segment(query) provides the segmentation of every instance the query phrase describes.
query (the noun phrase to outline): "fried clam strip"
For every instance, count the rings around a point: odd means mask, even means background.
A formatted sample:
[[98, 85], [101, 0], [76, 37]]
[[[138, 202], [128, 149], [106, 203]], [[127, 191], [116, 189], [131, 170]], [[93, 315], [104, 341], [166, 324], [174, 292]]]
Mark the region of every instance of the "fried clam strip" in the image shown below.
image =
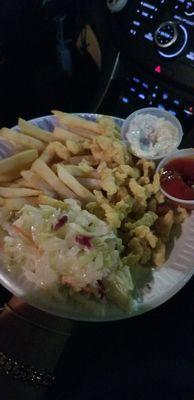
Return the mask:
[[39, 158], [40, 159], [37, 159], [35, 163], [34, 162], [31, 170], [35, 172], [48, 183], [61, 198], [77, 198], [76, 194], [65, 185], [55, 174], [47, 165], [44, 161]]
[[35, 138], [45, 143], [49, 143], [51, 139], [51, 132], [50, 132], [39, 127], [29, 122], [28, 122], [21, 118], [18, 119], [18, 124], [20, 129], [24, 134]]
[[20, 145], [25, 148], [30, 149], [28, 148], [35, 149], [39, 152], [41, 152], [44, 150], [45, 146], [45, 144], [41, 141], [32, 137], [29, 137], [24, 134], [20, 132], [15, 131], [7, 128], [2, 128], [0, 131], [0, 136], [15, 143], [16, 145]]

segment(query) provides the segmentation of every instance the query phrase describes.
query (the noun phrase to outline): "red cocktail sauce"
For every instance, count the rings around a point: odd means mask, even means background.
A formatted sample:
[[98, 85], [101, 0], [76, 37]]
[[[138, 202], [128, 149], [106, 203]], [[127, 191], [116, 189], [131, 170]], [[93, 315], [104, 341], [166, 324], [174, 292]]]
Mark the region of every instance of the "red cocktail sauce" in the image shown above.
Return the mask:
[[179, 199], [186, 200], [194, 200], [194, 157], [183, 157], [181, 158], [173, 159], [163, 167], [163, 171], [161, 175], [160, 182], [162, 189], [170, 195]]

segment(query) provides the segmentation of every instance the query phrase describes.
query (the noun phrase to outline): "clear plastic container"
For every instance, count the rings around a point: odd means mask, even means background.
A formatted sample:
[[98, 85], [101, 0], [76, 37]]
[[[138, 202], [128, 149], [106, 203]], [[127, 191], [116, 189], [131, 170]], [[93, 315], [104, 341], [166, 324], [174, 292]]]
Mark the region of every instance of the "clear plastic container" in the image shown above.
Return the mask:
[[[168, 156], [161, 160], [156, 169], [157, 170], [155, 171], [160, 173], [164, 166], [172, 160], [174, 159], [181, 158], [190, 157], [194, 157], [194, 148], [187, 148], [189, 149], [184, 149], [176, 151], [172, 153]], [[160, 189], [163, 194], [173, 202], [182, 206], [188, 209], [194, 210], [194, 200], [186, 200], [177, 198], [172, 196], [166, 192], [160, 185]]]
[[[181, 142], [183, 136], [183, 132], [182, 127], [178, 119], [169, 112], [165, 110], [156, 108], [143, 108], [136, 111], [129, 115], [124, 122], [121, 130], [121, 134], [122, 138], [125, 142], [129, 144], [131, 151], [135, 156], [152, 160], [160, 160], [177, 149]], [[134, 122], [134, 118], [135, 118], [140, 115], [153, 117], [158, 118], [163, 118], [163, 122], [167, 123], [169, 130], [171, 125], [173, 125], [172, 131], [172, 142], [170, 148], [170, 142], [168, 138], [162, 138], [162, 133], [160, 136], [160, 141], [158, 145], [158, 154], [156, 155], [151, 154], [151, 148], [149, 153], [149, 148], [146, 155], [142, 155], [142, 151], [145, 151], [140, 148], [140, 143], [143, 143], [142, 146], [144, 146], [143, 141], [149, 140], [148, 147], [150, 142], [152, 142], [151, 145], [155, 145], [154, 142], [154, 127], [153, 132], [151, 131], [153, 122], [150, 118], [150, 126], [147, 120], [143, 128], [139, 128], [139, 131], [135, 130], [130, 133], [128, 129], [133, 129], [132, 124], [132, 120]], [[137, 142], [137, 146], [134, 150], [134, 138]], [[139, 148], [138, 145], [138, 137], [139, 135]], [[153, 139], [150, 139], [152, 134]], [[150, 128], [150, 133], [148, 132]], [[131, 143], [133, 139], [133, 144]], [[174, 140], [173, 138], [174, 134]]]

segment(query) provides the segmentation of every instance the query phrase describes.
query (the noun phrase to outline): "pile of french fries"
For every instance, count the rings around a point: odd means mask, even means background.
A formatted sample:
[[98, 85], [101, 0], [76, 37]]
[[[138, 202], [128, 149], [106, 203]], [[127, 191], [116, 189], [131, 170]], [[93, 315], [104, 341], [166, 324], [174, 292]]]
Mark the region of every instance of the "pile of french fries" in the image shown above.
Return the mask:
[[[85, 172], [79, 167], [79, 163], [84, 159], [94, 166], [99, 164], [87, 149], [75, 154], [75, 146], [79, 147], [80, 143], [84, 141], [90, 142], [95, 136], [103, 134], [103, 126], [96, 122], [86, 120], [82, 118], [58, 111], [52, 111], [59, 122], [59, 126], [55, 127], [52, 133], [20, 118], [18, 119], [19, 132], [12, 129], [4, 128], [0, 129], [0, 138], [11, 143], [14, 148], [14, 154], [7, 158], [0, 160], [0, 206], [6, 207], [9, 211], [15, 211], [19, 210], [26, 204], [36, 205], [45, 204], [61, 208], [65, 207], [62, 200], [66, 198], [71, 198], [80, 200], [83, 204], [95, 200], [92, 190], [101, 188], [101, 183], [96, 169]], [[70, 149], [73, 141], [74, 149]]]

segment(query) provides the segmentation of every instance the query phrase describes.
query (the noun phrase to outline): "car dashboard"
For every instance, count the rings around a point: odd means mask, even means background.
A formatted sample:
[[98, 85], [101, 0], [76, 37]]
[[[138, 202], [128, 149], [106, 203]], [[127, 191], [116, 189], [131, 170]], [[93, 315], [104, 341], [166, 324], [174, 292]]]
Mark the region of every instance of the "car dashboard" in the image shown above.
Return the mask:
[[161, 0], [157, 1], [151, 0], [129, 1], [107, 2], [111, 16], [112, 30], [115, 43], [120, 53], [120, 63], [106, 97], [106, 106], [109, 113], [125, 117], [131, 112], [141, 107], [155, 107], [164, 108], [180, 119], [186, 135], [191, 130], [194, 122], [194, 29], [194, 2], [185, 0]]

